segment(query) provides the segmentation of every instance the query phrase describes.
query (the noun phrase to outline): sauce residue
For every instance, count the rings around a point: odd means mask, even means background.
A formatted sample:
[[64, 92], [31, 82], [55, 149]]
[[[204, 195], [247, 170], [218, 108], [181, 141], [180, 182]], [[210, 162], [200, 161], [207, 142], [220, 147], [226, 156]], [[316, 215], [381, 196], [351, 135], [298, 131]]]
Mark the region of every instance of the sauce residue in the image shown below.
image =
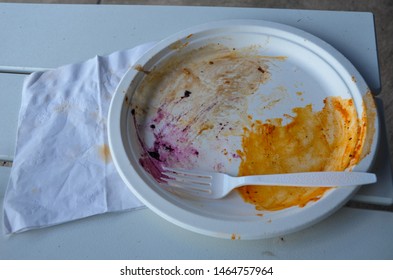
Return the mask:
[[[348, 169], [360, 160], [359, 145], [364, 142], [364, 138], [359, 132], [363, 126], [362, 122], [358, 120], [357, 113], [352, 99], [343, 99], [339, 97], [327, 97], [324, 101], [324, 106], [321, 111], [314, 112], [311, 105], [293, 108], [293, 116], [286, 115], [291, 121], [283, 126], [283, 119], [271, 119], [264, 122], [257, 120], [253, 121], [250, 127], [245, 127], [242, 142], [242, 150], [237, 151], [242, 159], [239, 168], [239, 175], [272, 174], [315, 171], [339, 171]], [[319, 200], [329, 188], [278, 187], [274, 186], [263, 187], [253, 186], [243, 186], [239, 191], [244, 200], [255, 205], [257, 210], [268, 210], [273, 211], [295, 206], [303, 207], [311, 201]]]

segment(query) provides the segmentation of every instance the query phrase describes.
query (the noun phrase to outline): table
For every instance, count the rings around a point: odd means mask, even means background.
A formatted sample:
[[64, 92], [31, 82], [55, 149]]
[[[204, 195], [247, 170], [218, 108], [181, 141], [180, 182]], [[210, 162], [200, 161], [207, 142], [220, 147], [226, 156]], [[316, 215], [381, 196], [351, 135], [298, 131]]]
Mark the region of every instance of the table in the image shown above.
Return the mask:
[[[263, 19], [291, 25], [311, 33], [327, 41], [349, 58], [362, 74], [374, 93], [378, 94], [381, 89], [374, 29], [373, 15], [365, 12], [338, 12], [294, 10], [206, 7], [73, 5], [0, 4], [0, 35], [3, 39], [0, 45], [0, 152], [0, 160], [12, 162], [23, 78], [33, 71], [47, 69], [88, 59], [96, 55], [108, 54], [117, 50], [130, 48], [145, 42], [156, 41], [182, 29], [204, 22], [225, 19]], [[0, 235], [0, 259], [393, 259], [393, 212], [344, 207], [325, 220], [301, 232], [264, 240], [244, 241], [223, 240], [205, 236], [184, 230], [168, 222], [147, 209], [121, 213], [104, 214], [52, 227], [9, 236]], [[390, 160], [387, 154], [387, 145], [383, 122], [381, 140], [377, 164], [374, 169], [380, 179], [377, 187], [360, 190], [353, 200], [381, 205], [390, 205], [393, 201], [393, 187]], [[10, 171], [10, 167], [0, 167], [0, 198], [2, 202]]]

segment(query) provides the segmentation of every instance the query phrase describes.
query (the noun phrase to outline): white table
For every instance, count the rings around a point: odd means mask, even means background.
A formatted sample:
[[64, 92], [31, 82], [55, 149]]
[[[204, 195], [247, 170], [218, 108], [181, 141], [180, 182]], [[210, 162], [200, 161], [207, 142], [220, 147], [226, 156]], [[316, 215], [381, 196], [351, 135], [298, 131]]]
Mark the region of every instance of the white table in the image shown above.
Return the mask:
[[[0, 48], [0, 159], [12, 161], [22, 85], [25, 75], [35, 70], [51, 68], [88, 59], [96, 55], [107, 54], [116, 50], [130, 48], [141, 43], [158, 40], [187, 27], [204, 22], [225, 19], [262, 19], [288, 24], [305, 30], [327, 41], [348, 57], [363, 75], [373, 92], [380, 93], [380, 84], [373, 17], [370, 13], [237, 8], [183, 7], [163, 6], [112, 6], [0, 4], [0, 37], [2, 41]], [[0, 234], [0, 259], [338, 259], [393, 259], [393, 212], [344, 207], [327, 219], [301, 232], [266, 240], [244, 241], [223, 240], [200, 235], [182, 229], [166, 221], [147, 209], [124, 213], [105, 214], [49, 228], [27, 232], [8, 237]], [[360, 191], [353, 201], [360, 201], [382, 205], [392, 204], [393, 194], [391, 167], [386, 148], [386, 137], [383, 133], [378, 163], [374, 170], [379, 176], [378, 186]], [[0, 198], [2, 202], [10, 171], [10, 167], [0, 167]]]

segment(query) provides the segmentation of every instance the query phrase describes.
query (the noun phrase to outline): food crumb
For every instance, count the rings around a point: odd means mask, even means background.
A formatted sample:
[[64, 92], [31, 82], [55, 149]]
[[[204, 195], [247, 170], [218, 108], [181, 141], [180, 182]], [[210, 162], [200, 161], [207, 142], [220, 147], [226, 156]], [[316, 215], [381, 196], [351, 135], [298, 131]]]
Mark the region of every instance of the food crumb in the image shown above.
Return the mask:
[[256, 69], [259, 71], [264, 74], [266, 71], [260, 66]]
[[140, 72], [142, 72], [146, 74], [150, 74], [150, 71], [144, 69], [142, 65], [138, 64], [134, 66], [134, 69]]
[[184, 94], [181, 98], [181, 99], [189, 97], [192, 93], [191, 91], [186, 90], [185, 89]]

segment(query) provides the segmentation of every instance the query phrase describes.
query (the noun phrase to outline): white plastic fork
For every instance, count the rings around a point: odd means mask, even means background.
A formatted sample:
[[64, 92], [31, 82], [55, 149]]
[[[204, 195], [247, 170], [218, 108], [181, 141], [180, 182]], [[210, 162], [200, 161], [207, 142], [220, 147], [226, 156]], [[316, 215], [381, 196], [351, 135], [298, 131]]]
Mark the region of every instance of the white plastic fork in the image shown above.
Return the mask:
[[314, 187], [350, 187], [374, 183], [377, 181], [375, 174], [363, 172], [315, 172], [293, 173], [265, 175], [259, 175], [236, 177], [231, 176], [223, 173], [181, 169], [164, 167], [163, 175], [161, 179], [165, 181], [168, 185], [175, 188], [183, 193], [202, 198], [219, 199], [224, 197], [235, 188], [247, 185], [274, 186]]

